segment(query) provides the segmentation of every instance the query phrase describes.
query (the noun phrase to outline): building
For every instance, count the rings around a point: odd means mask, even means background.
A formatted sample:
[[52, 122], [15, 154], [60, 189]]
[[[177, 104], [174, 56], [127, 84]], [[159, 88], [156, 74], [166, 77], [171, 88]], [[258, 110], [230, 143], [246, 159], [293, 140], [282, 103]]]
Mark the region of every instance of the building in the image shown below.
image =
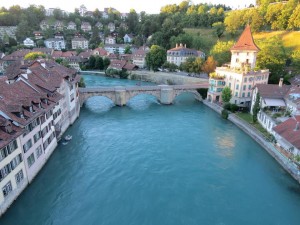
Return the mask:
[[[124, 54], [125, 50], [128, 45], [122, 44], [105, 44], [104, 48], [107, 52], [115, 54]], [[130, 49], [133, 54], [137, 49], [137, 47], [132, 45], [131, 47], [130, 45]]]
[[89, 44], [88, 40], [82, 37], [76, 37], [72, 39], [72, 49], [88, 49], [88, 44]]
[[24, 46], [29, 47], [34, 47], [35, 46], [35, 42], [29, 38], [26, 38], [23, 42]]
[[92, 31], [91, 26], [89, 22], [82, 22], [81, 27], [81, 29], [85, 32], [91, 31], [91, 29]]
[[108, 28], [110, 32], [114, 32], [115, 30], [115, 24], [111, 22], [108, 24]]
[[100, 30], [104, 29], [103, 28], [103, 24], [100, 22], [98, 22], [94, 25]]
[[125, 34], [123, 38], [125, 44], [126, 43], [132, 43], [133, 41], [134, 36], [131, 34]]
[[34, 31], [33, 33], [36, 41], [37, 40], [43, 39], [43, 32], [39, 31]]
[[70, 30], [76, 30], [77, 28], [76, 29], [76, 24], [72, 21], [70, 21], [67, 26], [67, 29]]
[[46, 30], [50, 28], [50, 27], [49, 23], [45, 20], [42, 20], [40, 24], [41, 31], [42, 30]]
[[101, 48], [97, 48], [93, 50], [93, 55], [104, 57], [107, 57], [108, 55], [108, 53], [105, 49]]
[[2, 191], [0, 194], [0, 216], [6, 210], [23, 190], [34, 178], [49, 158], [57, 145], [58, 140], [69, 126], [78, 117], [80, 109], [77, 84], [79, 79], [75, 71], [64, 67], [52, 61], [35, 61], [26, 63], [18, 62], [10, 66], [0, 80], [0, 183]]
[[300, 117], [299, 115], [288, 119], [273, 128], [275, 137], [277, 142], [276, 145], [282, 149], [289, 157], [290, 158], [292, 158], [300, 155]]
[[50, 38], [44, 41], [46, 48], [51, 48], [55, 50], [60, 50], [65, 49], [65, 41], [62, 39], [54, 38]]
[[47, 16], [53, 16], [53, 15], [55, 8], [49, 8], [44, 11], [46, 11], [45, 14]]
[[116, 38], [114, 36], [110, 36], [109, 34], [109, 36], [105, 38], [105, 44], [116, 44]]
[[176, 47], [167, 51], [167, 61], [176, 65], [179, 66], [183, 63], [186, 62], [187, 59], [191, 57], [198, 57], [205, 58], [205, 55], [200, 51], [193, 49], [186, 48], [186, 45], [180, 44], [176, 44]]
[[57, 22], [56, 20], [53, 26], [53, 29], [60, 31], [62, 31], [64, 28], [64, 23], [61, 21], [57, 20]]
[[0, 78], [0, 182], [0, 186], [2, 190], [0, 193], [0, 216], [7, 209], [27, 185], [31, 182], [47, 161], [53, 152], [57, 145], [58, 140], [69, 126], [79, 115], [80, 108], [78, 90], [78, 85], [79, 77], [75, 70], [69, 69], [50, 60], [40, 60], [32, 62], [17, 62], [8, 67], [3, 77]]
[[241, 107], [250, 107], [252, 96], [253, 87], [254, 87], [258, 84], [267, 84], [269, 77], [269, 70], [255, 70], [257, 53], [259, 52], [259, 49], [254, 42], [251, 32], [250, 26], [248, 24], [245, 29], [236, 43], [231, 49], [231, 62], [229, 66], [217, 67], [215, 73], [211, 75], [211, 77], [209, 80], [210, 87], [208, 91], [208, 100], [212, 102], [221, 102], [221, 96], [223, 88], [227, 86], [231, 89], [232, 95], [230, 102], [236, 104]]
[[142, 47], [138, 49], [132, 56], [132, 58], [133, 64], [137, 65], [140, 68], [145, 68], [146, 66], [146, 54], [149, 52], [149, 48], [148, 50], [144, 47]]
[[[26, 171], [25, 164], [22, 152], [22, 147], [20, 137], [24, 132], [21, 128], [13, 124], [9, 119], [4, 117], [1, 112], [1, 107], [0, 110], [0, 186], [1, 190], [0, 195], [0, 215], [4, 213], [6, 210], [20, 194], [24, 190], [28, 184], [28, 180]], [[0, 83], [3, 83], [3, 79], [1, 82]], [[2, 104], [1, 101], [0, 99], [0, 104]]]

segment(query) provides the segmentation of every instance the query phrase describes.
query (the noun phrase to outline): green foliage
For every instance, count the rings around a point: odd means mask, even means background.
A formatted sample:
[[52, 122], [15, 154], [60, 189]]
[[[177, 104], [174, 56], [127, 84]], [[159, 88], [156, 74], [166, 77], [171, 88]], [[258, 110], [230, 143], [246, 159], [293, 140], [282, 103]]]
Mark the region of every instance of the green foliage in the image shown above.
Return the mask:
[[213, 47], [210, 52], [210, 53], [217, 62], [217, 65], [220, 66], [225, 63], [230, 62], [231, 56], [230, 49], [234, 44], [234, 42], [232, 41], [225, 42], [223, 41], [218, 41]]
[[102, 69], [104, 69], [104, 65], [102, 57], [98, 56], [96, 56], [95, 59], [95, 64], [94, 69], [104, 70]]
[[223, 103], [229, 103], [230, 100], [232, 96], [231, 90], [227, 85], [222, 91], [222, 99]]
[[83, 76], [82, 78], [81, 76], [80, 81], [78, 84], [79, 87], [83, 88], [87, 87], [86, 86]]
[[217, 23], [212, 24], [212, 26], [215, 30], [215, 33], [218, 38], [220, 38], [223, 34], [225, 30], [225, 26], [224, 23], [220, 22], [215, 22]]
[[224, 119], [228, 119], [229, 114], [227, 110], [223, 109], [221, 113], [222, 118]]
[[128, 45], [126, 45], [124, 52], [124, 54], [132, 54], [131, 47]]
[[95, 68], [96, 59], [95, 56], [91, 55], [89, 58], [88, 64], [88, 68], [93, 69], [91, 68]]
[[208, 74], [213, 73], [211, 72], [215, 71], [217, 63], [214, 59], [213, 56], [209, 56], [202, 66], [202, 71]]
[[106, 57], [103, 59], [103, 62], [104, 70], [106, 70], [110, 64], [110, 59]]
[[299, 71], [298, 72], [300, 71], [300, 50], [296, 50], [298, 51], [295, 51], [291, 54], [292, 64], [294, 67], [295, 68]]
[[157, 71], [159, 67], [160, 67], [165, 63], [167, 56], [166, 58], [166, 53], [165, 49], [161, 47], [156, 45], [152, 45], [150, 51], [147, 53], [146, 58], [146, 64], [148, 68], [154, 71]]
[[46, 58], [46, 55], [44, 53], [40, 52], [31, 52], [27, 54], [26, 54], [24, 58], [26, 60], [34, 60], [40, 58]]
[[230, 110], [231, 108], [231, 103], [227, 102], [223, 104], [223, 108], [227, 110]]
[[176, 64], [168, 62], [167, 60], [162, 66], [164, 69], [167, 69], [171, 72], [175, 72], [178, 68], [178, 66]]
[[260, 110], [260, 95], [257, 91], [255, 103], [253, 107], [252, 112], [253, 117], [252, 118], [254, 123], [257, 122], [257, 115]]
[[230, 110], [233, 114], [234, 113], [240, 108], [235, 104], [230, 104]]
[[266, 40], [262, 40], [257, 42], [258, 45], [261, 50], [258, 54], [257, 57], [257, 63], [256, 65], [258, 69], [265, 69], [265, 68], [269, 69], [271, 73], [269, 79], [269, 83], [273, 84], [277, 84], [279, 82], [279, 78], [284, 75], [285, 71], [284, 70], [287, 58], [288, 58], [282, 40], [277, 37], [273, 37]]
[[124, 70], [117, 70], [112, 68], [108, 68], [105, 72], [107, 76], [115, 77], [116, 76], [122, 79], [127, 79], [129, 75], [127, 71], [123, 69]]
[[198, 73], [202, 72], [203, 59], [198, 57], [190, 57], [186, 59], [186, 62], [185, 62], [180, 65], [180, 69], [187, 72], [192, 73]]

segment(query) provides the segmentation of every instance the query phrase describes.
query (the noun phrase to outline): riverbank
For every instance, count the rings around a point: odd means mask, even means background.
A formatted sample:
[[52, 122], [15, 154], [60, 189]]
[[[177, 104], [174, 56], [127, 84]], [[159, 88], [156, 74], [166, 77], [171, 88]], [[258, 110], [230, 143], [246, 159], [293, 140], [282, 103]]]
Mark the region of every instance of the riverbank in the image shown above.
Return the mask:
[[[131, 71], [129, 74], [127, 79], [132, 80], [142, 81], [146, 82], [150, 82], [158, 84], [177, 85], [188, 84], [192, 84], [207, 83], [209, 79], [205, 78], [201, 78], [191, 77], [176, 73], [177, 72], [171, 73], [173, 72], [157, 72], [141, 70], [136, 70], [138, 71]], [[90, 74], [101, 75], [106, 76], [104, 72], [102, 71], [80, 71], [81, 74]]]
[[[231, 113], [227, 119], [233, 123], [247, 134], [253, 139], [269, 153], [287, 172], [296, 180], [300, 183], [300, 172], [297, 165], [280, 153], [272, 143], [266, 140], [266, 139], [260, 132], [250, 125], [249, 124], [242, 120], [234, 114]], [[222, 107], [219, 106], [215, 104], [211, 103], [206, 100], [203, 100], [203, 103], [221, 115]]]
[[178, 85], [185, 84], [205, 83], [208, 82], [208, 79], [192, 77], [181, 75], [176, 73], [168, 72], [163, 72], [143, 71], [132, 71], [129, 76], [128, 79], [142, 80], [143, 81], [152, 82], [158, 84]]

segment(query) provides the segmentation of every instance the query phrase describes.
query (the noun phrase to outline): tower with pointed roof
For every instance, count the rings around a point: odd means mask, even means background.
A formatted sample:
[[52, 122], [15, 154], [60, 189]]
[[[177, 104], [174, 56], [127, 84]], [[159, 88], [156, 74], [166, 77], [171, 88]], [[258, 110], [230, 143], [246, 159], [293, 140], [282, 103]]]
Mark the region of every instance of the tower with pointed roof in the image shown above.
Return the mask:
[[254, 41], [252, 36], [251, 29], [249, 25], [247, 25], [238, 40], [230, 50], [232, 55], [230, 63], [221, 67], [217, 67], [214, 73], [211, 74], [209, 79], [210, 87], [208, 91], [208, 100], [212, 102], [221, 102], [222, 91], [226, 86], [230, 88], [232, 93], [231, 103], [236, 104], [241, 107], [250, 107], [251, 100], [252, 96], [253, 88], [256, 84], [267, 84], [269, 77], [269, 70], [256, 70], [256, 61], [257, 55], [260, 50]]

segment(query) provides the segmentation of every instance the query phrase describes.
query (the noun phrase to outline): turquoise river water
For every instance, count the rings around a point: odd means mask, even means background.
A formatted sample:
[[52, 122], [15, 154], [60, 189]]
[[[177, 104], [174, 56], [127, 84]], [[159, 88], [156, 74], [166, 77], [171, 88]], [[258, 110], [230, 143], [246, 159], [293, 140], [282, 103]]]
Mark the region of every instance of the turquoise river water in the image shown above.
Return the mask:
[[[41, 172], [0, 220], [0, 225], [196, 225], [200, 224], [233, 225], [273, 225], [277, 224], [288, 225], [300, 225], [300, 186], [254, 141], [233, 124], [220, 118], [218, 114], [195, 100], [191, 94], [182, 94], [176, 98], [174, 104], [170, 106], [160, 105], [153, 96], [140, 95], [133, 98], [126, 107], [112, 107], [112, 101], [102, 97], [89, 98], [81, 111], [80, 117], [73, 126], [65, 133], [73, 135], [73, 140], [66, 145], [60, 144]], [[136, 81], [117, 80], [96, 76], [85, 75], [87, 85], [135, 85]]]

